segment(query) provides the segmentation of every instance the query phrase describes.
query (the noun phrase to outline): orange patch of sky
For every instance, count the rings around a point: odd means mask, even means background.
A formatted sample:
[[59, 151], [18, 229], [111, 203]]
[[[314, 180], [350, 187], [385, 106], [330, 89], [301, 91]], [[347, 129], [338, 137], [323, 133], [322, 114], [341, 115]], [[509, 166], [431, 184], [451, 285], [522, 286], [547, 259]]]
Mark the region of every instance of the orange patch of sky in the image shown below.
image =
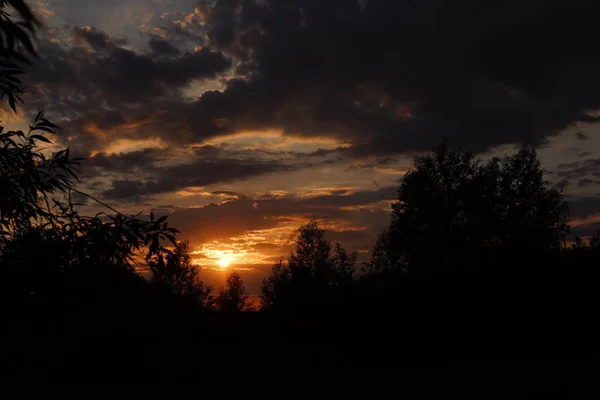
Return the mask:
[[220, 145], [234, 146], [243, 150], [258, 150], [262, 149], [277, 150], [312, 151], [320, 149], [325, 149], [349, 146], [349, 144], [336, 139], [325, 137], [303, 137], [284, 134], [283, 130], [279, 129], [269, 129], [258, 131], [242, 131], [232, 134], [220, 136], [207, 140], [202, 143], [203, 145], [222, 146]]
[[112, 141], [105, 147], [100, 150], [95, 150], [90, 153], [91, 158], [99, 153], [103, 153], [108, 155], [126, 153], [137, 151], [144, 149], [164, 149], [168, 147], [168, 145], [158, 137], [151, 137], [146, 139], [128, 139], [126, 138], [116, 139]]
[[[272, 264], [278, 257], [287, 255], [281, 251], [292, 244], [298, 229], [309, 221], [306, 217], [274, 217], [280, 220], [275, 227], [266, 229], [248, 231], [241, 235], [219, 240], [215, 240], [193, 245], [192, 258], [200, 266], [211, 269], [224, 269], [221, 260], [226, 258], [233, 269], [241, 265], [246, 266]], [[262, 244], [273, 245], [273, 252], [260, 251], [254, 248]]]

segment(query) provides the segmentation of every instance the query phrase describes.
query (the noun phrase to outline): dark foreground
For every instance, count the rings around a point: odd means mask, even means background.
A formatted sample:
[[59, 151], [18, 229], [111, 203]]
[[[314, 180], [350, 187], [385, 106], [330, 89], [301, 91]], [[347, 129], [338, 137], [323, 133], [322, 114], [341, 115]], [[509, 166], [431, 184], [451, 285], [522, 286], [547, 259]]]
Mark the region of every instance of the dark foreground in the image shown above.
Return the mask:
[[[310, 371], [319, 367], [331, 371], [339, 369], [398, 368], [415, 371], [433, 368], [455, 374], [470, 370], [479, 374], [478, 383], [487, 387], [504, 375], [490, 372], [496, 368], [529, 388], [519, 393], [562, 392], [571, 388], [565, 379], [571, 376], [584, 377], [594, 358], [596, 306], [595, 277], [589, 270], [582, 277], [572, 273], [566, 278], [556, 269], [542, 279], [524, 278], [519, 283], [497, 276], [462, 279], [410, 282], [387, 279], [374, 282], [363, 282], [346, 295], [344, 302], [280, 315], [259, 312], [228, 314], [199, 311], [173, 298], [157, 296], [146, 284], [133, 280], [121, 285], [114, 283], [123, 281], [107, 274], [94, 275], [94, 279], [64, 280], [54, 293], [35, 293], [17, 303], [5, 296], [3, 303], [4, 327], [0, 335], [3, 376], [17, 382], [44, 383], [129, 383], [149, 380], [154, 383], [196, 382], [201, 373], [225, 369], [246, 372], [267, 371], [278, 372], [298, 368]], [[498, 388], [512, 384], [508, 381], [503, 381]]]

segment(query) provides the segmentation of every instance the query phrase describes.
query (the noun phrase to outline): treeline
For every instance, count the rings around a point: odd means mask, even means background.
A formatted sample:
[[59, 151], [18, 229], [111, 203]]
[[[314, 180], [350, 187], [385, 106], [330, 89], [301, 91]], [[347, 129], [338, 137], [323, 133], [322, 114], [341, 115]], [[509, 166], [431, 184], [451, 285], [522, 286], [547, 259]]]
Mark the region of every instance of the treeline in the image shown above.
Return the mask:
[[[344, 367], [430, 365], [442, 360], [516, 358], [585, 358], [592, 353], [586, 342], [593, 321], [600, 243], [600, 234], [568, 244], [568, 208], [560, 192], [548, 186], [534, 149], [524, 148], [511, 156], [484, 161], [467, 149], [451, 150], [447, 142], [417, 160], [402, 181], [387, 230], [380, 235], [369, 262], [358, 266], [356, 255], [326, 240], [316, 221], [301, 228], [292, 252], [274, 265], [272, 272], [263, 282], [260, 311], [250, 303], [241, 278], [234, 272], [218, 292], [201, 281], [189, 255], [188, 242], [177, 240], [177, 230], [169, 226], [167, 217], [124, 215], [76, 188], [80, 162], [65, 149], [48, 156], [39, 145], [50, 143], [58, 128], [39, 112], [28, 132], [0, 130], [0, 305], [5, 327], [0, 334], [0, 357], [6, 374], [18, 379], [52, 382], [70, 380], [128, 381], [139, 379], [162, 381], [195, 379], [199, 370], [234, 366], [242, 362], [263, 367], [301, 366]], [[36, 55], [29, 38], [38, 24], [20, 0], [3, 2], [16, 8], [25, 22], [15, 25], [5, 7], [1, 8], [3, 48], [0, 57], [0, 92], [14, 110], [24, 89], [19, 79], [24, 55]], [[84, 197], [97, 202], [107, 211], [91, 217], [79, 214], [77, 200]], [[141, 265], [150, 268], [153, 277], [144, 280], [136, 271]]]

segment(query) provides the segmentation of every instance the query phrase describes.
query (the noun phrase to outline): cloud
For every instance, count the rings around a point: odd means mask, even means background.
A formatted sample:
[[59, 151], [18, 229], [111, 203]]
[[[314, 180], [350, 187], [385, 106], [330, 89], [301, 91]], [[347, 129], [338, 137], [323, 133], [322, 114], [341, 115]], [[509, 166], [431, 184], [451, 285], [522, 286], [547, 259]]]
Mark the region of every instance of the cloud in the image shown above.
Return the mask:
[[591, 185], [595, 185], [600, 184], [600, 180], [596, 180], [584, 178], [585, 179], [580, 179], [578, 183], [578, 187], [583, 187]]
[[114, 180], [110, 188], [103, 191], [102, 196], [107, 199], [121, 200], [131, 198], [137, 198], [171, 192], [190, 187], [204, 186], [216, 183], [240, 180], [254, 176], [286, 170], [287, 166], [274, 162], [264, 162], [257, 159], [251, 160], [225, 159], [210, 159], [200, 158], [190, 163], [161, 167], [155, 167], [145, 170], [150, 179], [144, 180]]
[[27, 82], [32, 94], [26, 103], [31, 114], [42, 106], [50, 117], [54, 117], [71, 141], [70, 145], [80, 151], [91, 150], [98, 145], [100, 137], [112, 131], [122, 137], [127, 134], [138, 137], [159, 136], [171, 143], [180, 143], [189, 140], [190, 134], [191, 109], [182, 98], [181, 91], [193, 81], [213, 79], [230, 68], [232, 62], [220, 52], [205, 48], [198, 51], [179, 53], [168, 47], [169, 43], [152, 37], [149, 43], [155, 52], [147, 54], [124, 47], [123, 41], [113, 38], [93, 27], [81, 27], [67, 28], [75, 40], [63, 39], [64, 30], [53, 30], [40, 44], [40, 60], [28, 71]]
[[575, 135], [577, 139], [582, 140], [588, 140], [588, 136], [587, 136], [584, 134], [580, 132], [577, 132]]
[[[600, 5], [586, 1], [552, 1], [527, 4], [515, 0], [483, 5], [473, 0], [451, 1], [434, 0], [412, 1], [381, 1], [311, 2], [297, 0], [277, 4], [248, 1], [235, 8], [230, 1], [218, 1], [208, 17], [209, 37], [220, 50], [239, 61], [248, 79], [229, 82], [225, 91], [207, 93], [194, 104], [197, 127], [214, 130], [214, 134], [233, 129], [282, 127], [289, 135], [329, 135], [348, 139], [354, 145], [341, 152], [356, 157], [372, 154], [390, 154], [428, 149], [443, 135], [482, 148], [507, 143], [522, 142], [541, 144], [547, 137], [577, 121], [596, 121], [596, 117], [586, 111], [600, 107], [599, 82], [595, 73], [600, 64], [600, 57], [592, 51], [594, 18]], [[211, 127], [210, 122], [215, 116], [229, 120], [227, 128]]]
[[178, 55], [181, 51], [174, 47], [167, 41], [162, 39], [153, 39], [148, 42], [153, 52], [157, 54], [165, 55], [169, 56]]
[[[375, 191], [359, 191], [349, 195], [346, 203], [363, 208], [345, 209], [331, 206], [339, 202], [340, 195], [310, 197], [257, 195], [253, 196], [245, 195], [219, 205], [211, 204], [203, 207], [178, 210], [170, 214], [169, 220], [171, 224], [181, 230], [183, 235], [198, 243], [216, 240], [222, 240], [241, 235], [250, 231], [263, 231], [290, 224], [295, 228], [312, 218], [316, 218], [325, 222], [324, 226], [331, 240], [351, 239], [354, 249], [369, 249], [382, 229], [389, 223], [389, 209], [378, 206], [382, 199], [391, 200], [396, 199], [396, 191], [391, 188], [383, 188]], [[269, 241], [264, 239], [265, 234], [259, 235], [263, 239], [251, 245], [261, 247], [264, 252], [274, 248], [266, 249], [261, 243], [277, 244], [282, 238], [279, 232]]]
[[364, 190], [358, 191], [348, 194], [342, 194], [336, 193], [329, 195], [325, 195], [308, 198], [303, 206], [308, 207], [347, 207], [364, 205], [389, 200], [395, 200], [398, 195], [398, 187], [384, 187], [374, 191]]
[[107, 49], [111, 43], [108, 35], [104, 32], [99, 31], [93, 27], [87, 26], [80, 27], [76, 25], [72, 31], [73, 37], [76, 42], [83, 42], [88, 44], [93, 50], [98, 51], [102, 51]]
[[[600, 9], [596, 2], [556, 0], [524, 4], [515, 0], [483, 5], [475, 0], [372, 1], [318, 2], [291, 0], [277, 4], [250, 0], [239, 3], [224, 0], [202, 3], [194, 10], [161, 14], [165, 27], [152, 22], [148, 44], [152, 51], [148, 54], [124, 47], [123, 43], [91, 25], [71, 28], [77, 43], [84, 43], [89, 49], [44, 43], [41, 50], [42, 59], [34, 74], [35, 81], [53, 110], [70, 118], [65, 129], [78, 134], [108, 124], [100, 108], [106, 108], [123, 114], [122, 123], [147, 122], [134, 130], [137, 135], [156, 134], [175, 144], [199, 142], [207, 138], [247, 130], [282, 129], [288, 135], [337, 138], [349, 145], [323, 151], [347, 157], [388, 156], [431, 149], [442, 136], [483, 149], [499, 144], [523, 142], [541, 144], [550, 136], [578, 121], [593, 122], [598, 118], [591, 110], [600, 108], [600, 80], [595, 72], [600, 66], [600, 57], [594, 51], [594, 17]], [[184, 100], [179, 92], [195, 79], [222, 79], [224, 90], [207, 90], [191, 103]], [[181, 43], [169, 36], [177, 26], [186, 32], [193, 27], [200, 51], [189, 52], [175, 46]], [[74, 138], [81, 148], [88, 148], [98, 139]]]

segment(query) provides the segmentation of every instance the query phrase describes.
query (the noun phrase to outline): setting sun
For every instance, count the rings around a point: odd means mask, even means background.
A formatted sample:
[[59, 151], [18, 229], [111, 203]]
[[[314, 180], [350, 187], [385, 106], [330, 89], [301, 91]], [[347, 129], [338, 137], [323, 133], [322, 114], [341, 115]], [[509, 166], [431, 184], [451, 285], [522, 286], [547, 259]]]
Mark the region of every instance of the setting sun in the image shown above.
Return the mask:
[[219, 262], [218, 262], [221, 267], [224, 268], [225, 268], [230, 265], [231, 261], [228, 257], [224, 257], [220, 258]]

